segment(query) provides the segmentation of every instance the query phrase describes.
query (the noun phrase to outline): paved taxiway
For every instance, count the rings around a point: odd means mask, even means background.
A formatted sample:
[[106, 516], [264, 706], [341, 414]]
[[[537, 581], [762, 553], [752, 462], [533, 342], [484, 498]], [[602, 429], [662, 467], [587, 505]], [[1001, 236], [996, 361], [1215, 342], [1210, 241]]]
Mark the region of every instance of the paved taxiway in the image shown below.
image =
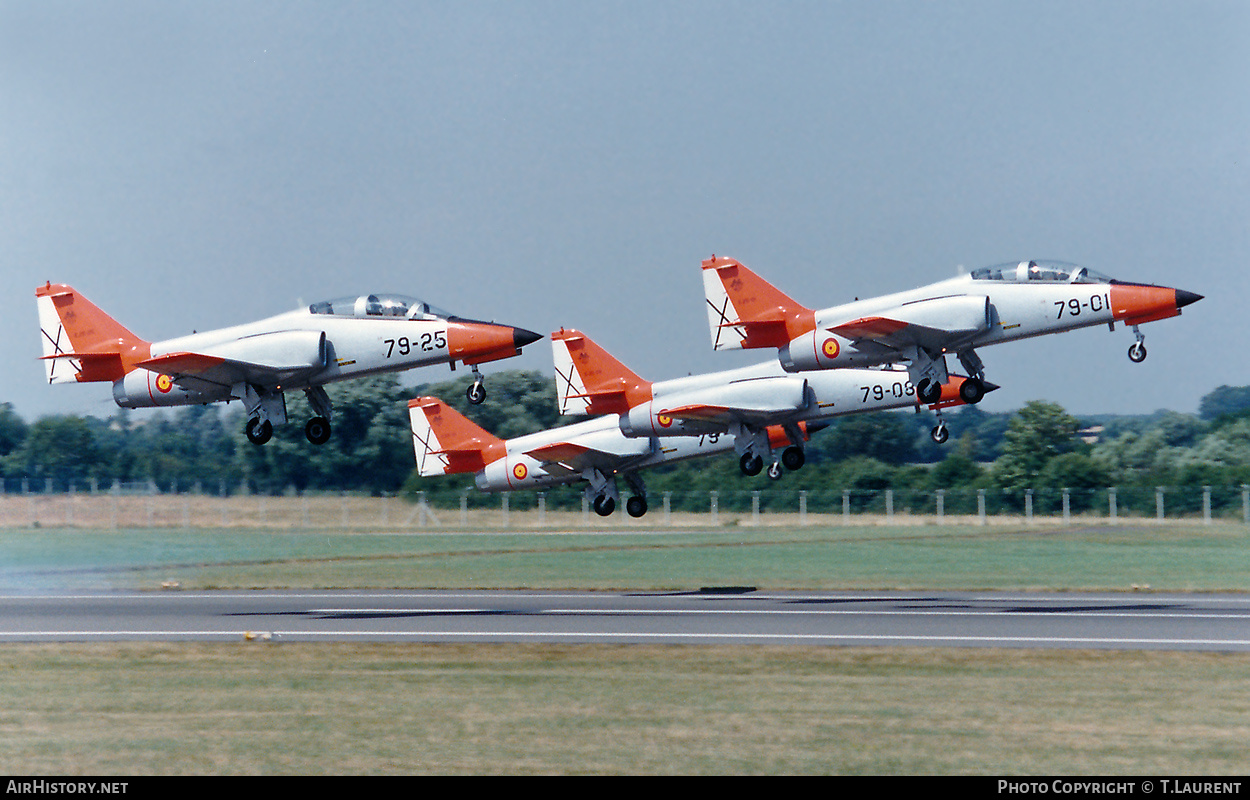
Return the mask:
[[0, 641], [238, 640], [258, 636], [290, 641], [488, 642], [861, 645], [1250, 651], [1250, 596], [1211, 594], [1096, 594], [921, 592], [765, 592], [729, 588], [670, 593], [479, 591], [388, 591], [110, 592], [0, 596]]

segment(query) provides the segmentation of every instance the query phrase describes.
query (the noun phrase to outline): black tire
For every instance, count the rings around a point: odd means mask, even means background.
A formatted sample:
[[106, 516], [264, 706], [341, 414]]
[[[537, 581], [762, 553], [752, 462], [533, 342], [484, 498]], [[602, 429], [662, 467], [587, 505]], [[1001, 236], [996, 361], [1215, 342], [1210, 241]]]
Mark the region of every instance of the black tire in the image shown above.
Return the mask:
[[482, 404], [486, 398], [486, 393], [483, 383], [475, 382], [467, 389], [466, 393], [469, 403], [476, 405]]
[[763, 469], [763, 459], [749, 452], [741, 456], [739, 464], [741, 472], [745, 475], [750, 476], [757, 476]]
[[783, 450], [781, 457], [781, 462], [787, 469], [792, 471], [797, 470], [804, 466], [805, 462], [805, 454], [803, 448], [793, 445]]
[[967, 378], [961, 385], [959, 391], [960, 397], [966, 404], [976, 404], [984, 397], [985, 391], [984, 385], [978, 378]]
[[273, 430], [272, 423], [267, 420], [262, 421], [259, 417], [252, 417], [247, 424], [245, 430], [248, 439], [255, 445], [260, 446], [265, 444], [272, 438]]
[[314, 445], [321, 445], [326, 443], [330, 439], [331, 433], [331, 427], [329, 421], [323, 417], [318, 416], [309, 420], [305, 427], [305, 434], [307, 439]]
[[936, 382], [925, 377], [917, 387], [917, 396], [922, 404], [930, 404], [938, 402], [941, 396], [941, 385]]
[[949, 430], [943, 425], [938, 425], [933, 428], [931, 432], [931, 437], [934, 442], [938, 444], [943, 444], [949, 439]]
[[609, 496], [604, 495], [596, 497], [593, 503], [594, 509], [598, 515], [606, 517], [611, 515], [615, 511], [616, 503], [615, 499]]
[[648, 503], [645, 497], [641, 496], [631, 496], [626, 503], [626, 511], [631, 517], [638, 518], [643, 516], [648, 511]]
[[1145, 359], [1147, 355], [1146, 347], [1140, 342], [1135, 342], [1128, 350], [1128, 356], [1131, 361], [1135, 363], [1142, 363]]
[[768, 477], [772, 480], [779, 480], [784, 474], [781, 464], [778, 462], [774, 462], [769, 465], [767, 472]]

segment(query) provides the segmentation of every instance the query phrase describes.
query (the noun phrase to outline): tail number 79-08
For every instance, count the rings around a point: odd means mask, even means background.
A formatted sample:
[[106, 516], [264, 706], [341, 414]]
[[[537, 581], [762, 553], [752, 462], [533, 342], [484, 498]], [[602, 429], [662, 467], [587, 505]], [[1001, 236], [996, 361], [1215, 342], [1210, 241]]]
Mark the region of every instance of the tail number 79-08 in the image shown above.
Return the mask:
[[910, 381], [903, 382], [897, 381], [892, 384], [867, 386], [858, 387], [864, 392], [862, 402], [866, 403], [870, 400], [881, 401], [888, 398], [901, 399], [915, 394], [915, 389]]
[[428, 352], [447, 348], [445, 330], [431, 333], [426, 333], [417, 338], [411, 340], [407, 337], [401, 337], [397, 339], [385, 339], [383, 343], [387, 345], [386, 358], [390, 358], [397, 353], [401, 356], [409, 356], [413, 351]]

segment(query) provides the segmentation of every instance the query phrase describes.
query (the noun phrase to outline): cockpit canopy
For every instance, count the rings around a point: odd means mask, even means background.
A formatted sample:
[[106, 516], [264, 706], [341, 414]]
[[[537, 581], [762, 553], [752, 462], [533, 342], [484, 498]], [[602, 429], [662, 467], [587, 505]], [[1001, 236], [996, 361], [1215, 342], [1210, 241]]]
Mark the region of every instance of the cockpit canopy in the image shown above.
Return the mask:
[[379, 317], [419, 319], [449, 318], [450, 314], [417, 298], [395, 294], [369, 294], [356, 297], [348, 297], [314, 303], [309, 308], [310, 313], [340, 316], [363, 317]]
[[1102, 274], [1074, 264], [1056, 261], [1024, 261], [1016, 263], [1009, 263], [975, 270], [971, 274], [971, 279], [1001, 281], [1088, 284], [1110, 284], [1112, 279]]

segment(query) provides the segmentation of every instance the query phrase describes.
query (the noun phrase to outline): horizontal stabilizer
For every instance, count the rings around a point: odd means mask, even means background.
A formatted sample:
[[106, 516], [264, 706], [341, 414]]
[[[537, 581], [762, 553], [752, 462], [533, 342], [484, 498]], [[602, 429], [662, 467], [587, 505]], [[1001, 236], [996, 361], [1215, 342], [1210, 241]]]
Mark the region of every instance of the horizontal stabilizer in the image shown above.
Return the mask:
[[796, 337], [815, 328], [814, 313], [765, 281], [735, 259], [713, 257], [702, 262], [706, 305], [714, 350], [783, 347]]
[[42, 342], [42, 354], [49, 383], [63, 383], [118, 380], [134, 367], [134, 362], [148, 357], [149, 343], [138, 337], [93, 304], [70, 286], [49, 283], [35, 291]]
[[505, 448], [502, 440], [486, 431], [437, 398], [431, 397], [419, 397], [408, 402], [417, 471], [422, 476], [476, 472], [504, 455]]
[[594, 415], [627, 413], [629, 409], [651, 398], [651, 383], [640, 377], [583, 333], [576, 330], [562, 329], [551, 334], [558, 404], [561, 414], [581, 414]]

